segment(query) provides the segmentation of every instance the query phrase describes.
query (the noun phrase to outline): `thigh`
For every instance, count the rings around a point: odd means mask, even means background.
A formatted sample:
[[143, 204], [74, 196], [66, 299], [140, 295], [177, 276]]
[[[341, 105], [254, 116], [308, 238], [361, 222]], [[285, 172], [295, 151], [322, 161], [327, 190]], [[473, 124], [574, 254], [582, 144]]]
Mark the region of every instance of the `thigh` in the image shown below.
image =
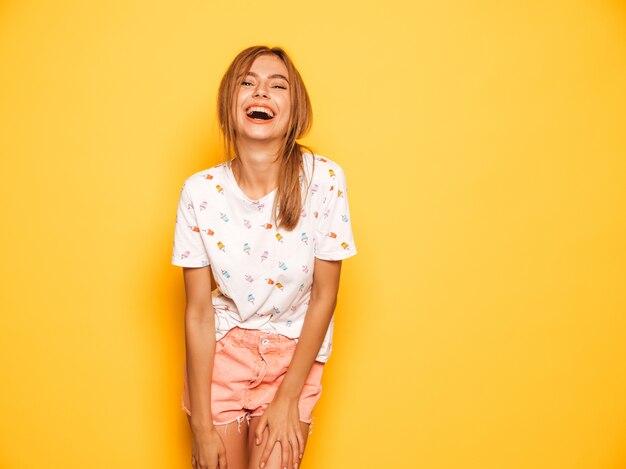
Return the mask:
[[[249, 458], [248, 469], [259, 469], [260, 459], [265, 447], [269, 434], [267, 426], [263, 433], [261, 444], [257, 446], [255, 442], [255, 432], [259, 423], [259, 417], [251, 417], [248, 436], [248, 454]], [[280, 443], [276, 443], [273, 448], [266, 465], [263, 469], [282, 469], [281, 463], [282, 451]], [[304, 422], [300, 421], [301, 430], [304, 442], [304, 448], [302, 449], [303, 459], [298, 459], [298, 466], [299, 468], [303, 460], [309, 432], [309, 424]], [[288, 461], [287, 467], [292, 469], [292, 465]]]

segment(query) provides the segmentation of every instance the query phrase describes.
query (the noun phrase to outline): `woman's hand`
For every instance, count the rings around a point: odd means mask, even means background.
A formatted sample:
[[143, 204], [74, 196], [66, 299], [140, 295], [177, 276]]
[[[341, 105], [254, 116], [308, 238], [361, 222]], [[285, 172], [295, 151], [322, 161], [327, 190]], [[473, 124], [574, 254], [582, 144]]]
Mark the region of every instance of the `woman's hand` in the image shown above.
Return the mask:
[[256, 444], [258, 445], [262, 442], [264, 429], [268, 427], [269, 435], [261, 455], [259, 468], [264, 468], [276, 442], [280, 442], [282, 451], [281, 460], [281, 468], [297, 468], [301, 457], [304, 446], [304, 439], [302, 434], [299, 416], [298, 398], [294, 398], [282, 396], [277, 393], [273, 399], [259, 419], [259, 424], [255, 432]]
[[192, 429], [192, 467], [195, 469], [227, 469], [226, 449], [221, 436], [213, 425], [205, 427]]

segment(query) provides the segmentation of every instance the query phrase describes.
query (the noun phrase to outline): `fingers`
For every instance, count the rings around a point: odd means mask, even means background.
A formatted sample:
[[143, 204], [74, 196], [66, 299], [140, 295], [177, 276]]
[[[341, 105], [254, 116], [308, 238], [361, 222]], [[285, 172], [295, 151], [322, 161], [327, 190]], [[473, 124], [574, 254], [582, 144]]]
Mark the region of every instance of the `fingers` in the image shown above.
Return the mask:
[[[302, 457], [305, 442], [299, 422], [296, 427], [291, 428], [286, 432], [272, 432], [266, 419], [261, 416], [259, 423], [255, 431], [255, 443], [258, 445], [262, 443], [263, 447], [259, 461], [259, 468], [263, 469], [266, 465], [272, 453], [277, 442], [280, 443], [281, 459], [280, 469], [288, 469], [297, 468], [300, 464], [300, 460]], [[267, 431], [268, 435], [267, 439], [263, 444], [265, 427], [267, 427]]]
[[298, 453], [297, 451], [298, 457], [298, 461], [303, 458], [304, 446], [305, 446], [304, 437], [301, 430], [301, 427], [298, 425], [296, 432], [296, 436], [298, 443]]
[[259, 467], [264, 469], [276, 443], [280, 443], [281, 453], [281, 469], [287, 469], [296, 468], [300, 465], [299, 456], [299, 445], [297, 437], [294, 435], [290, 438], [277, 439], [276, 437], [272, 435], [267, 440], [259, 461]]
[[261, 455], [259, 467], [264, 468], [270, 455], [271, 454], [276, 443], [280, 443], [281, 451], [281, 469], [290, 468], [289, 462], [291, 458], [290, 455], [290, 451], [291, 445], [288, 439], [276, 439], [274, 435], [270, 435], [265, 445], [265, 447]]
[[298, 440], [295, 434], [292, 434], [291, 438], [290, 438], [291, 460], [290, 458], [291, 463], [291, 467], [295, 469], [296, 468], [298, 467], [298, 463], [299, 445]]
[[228, 469], [228, 465], [226, 449], [220, 435], [216, 433], [215, 434], [216, 439], [209, 441], [205, 441], [201, 444], [193, 440], [193, 445], [191, 463], [193, 469]]
[[197, 452], [195, 448], [195, 441], [194, 444], [194, 448], [192, 452], [192, 468], [195, 469], [199, 469], [199, 465], [197, 457]]
[[291, 460], [290, 455], [291, 446], [290, 442], [287, 438], [283, 438], [285, 439], [280, 440], [281, 446], [281, 466], [283, 469], [287, 469], [289, 466], [289, 461]]
[[219, 453], [218, 454], [218, 468], [221, 469], [228, 469], [226, 456], [225, 452], [221, 452]]
[[255, 432], [255, 442], [257, 446], [260, 444], [263, 438], [263, 432], [267, 424], [267, 418], [266, 420], [264, 413], [259, 419], [259, 423]]
[[224, 469], [228, 469], [226, 455], [220, 452], [218, 455], [217, 465], [214, 460], [213, 464], [208, 463], [204, 464], [200, 463], [193, 455], [192, 457], [192, 465], [193, 469], [209, 469], [213, 468]]
[[262, 452], [260, 459], [260, 463], [259, 467], [262, 468], [265, 466], [274, 447], [274, 445], [276, 441], [273, 435], [270, 435], [265, 443], [265, 446]]
[[191, 464], [193, 469], [197, 469], [196, 454], [196, 449], [195, 438], [192, 438], [192, 451]]

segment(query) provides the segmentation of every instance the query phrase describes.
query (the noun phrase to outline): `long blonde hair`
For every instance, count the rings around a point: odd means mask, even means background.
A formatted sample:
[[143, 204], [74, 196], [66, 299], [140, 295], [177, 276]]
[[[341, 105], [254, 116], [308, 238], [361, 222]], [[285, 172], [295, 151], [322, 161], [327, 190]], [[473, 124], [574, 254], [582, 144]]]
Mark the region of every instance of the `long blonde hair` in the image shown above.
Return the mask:
[[253, 46], [242, 50], [232, 62], [222, 78], [219, 88], [217, 100], [218, 121], [223, 141], [223, 151], [229, 165], [238, 153], [235, 129], [235, 117], [232, 111], [236, 92], [240, 84], [241, 77], [245, 77], [257, 57], [264, 55], [274, 55], [280, 58], [287, 68], [290, 81], [289, 89], [291, 102], [291, 110], [286, 135], [278, 152], [279, 166], [279, 178], [272, 211], [277, 226], [291, 232], [298, 224], [302, 209], [302, 198], [300, 182], [300, 175], [304, 178], [306, 174], [302, 164], [302, 155], [305, 149], [314, 156], [314, 151], [296, 141], [308, 133], [312, 125], [312, 109], [310, 99], [301, 76], [285, 50], [279, 47]]

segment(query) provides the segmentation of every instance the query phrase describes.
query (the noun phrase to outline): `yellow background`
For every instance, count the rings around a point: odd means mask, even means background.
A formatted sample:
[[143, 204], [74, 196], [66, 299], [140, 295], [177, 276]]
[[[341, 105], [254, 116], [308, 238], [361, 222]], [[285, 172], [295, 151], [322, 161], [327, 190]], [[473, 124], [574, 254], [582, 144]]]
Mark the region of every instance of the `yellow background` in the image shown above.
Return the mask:
[[190, 468], [190, 434], [180, 404], [184, 350], [184, 294], [181, 269], [170, 264], [177, 198], [184, 177], [220, 162], [214, 106], [218, 83], [230, 60], [242, 49], [253, 44], [281, 45], [291, 53], [308, 86], [314, 107], [314, 131], [302, 142], [341, 164], [346, 172], [358, 256], [344, 262], [333, 354], [327, 366], [303, 468], [549, 469], [626, 468], [626, 5], [617, 1], [320, 1], [316, 2], [4, 1], [0, 5], [0, 190], [2, 195], [0, 468]]

